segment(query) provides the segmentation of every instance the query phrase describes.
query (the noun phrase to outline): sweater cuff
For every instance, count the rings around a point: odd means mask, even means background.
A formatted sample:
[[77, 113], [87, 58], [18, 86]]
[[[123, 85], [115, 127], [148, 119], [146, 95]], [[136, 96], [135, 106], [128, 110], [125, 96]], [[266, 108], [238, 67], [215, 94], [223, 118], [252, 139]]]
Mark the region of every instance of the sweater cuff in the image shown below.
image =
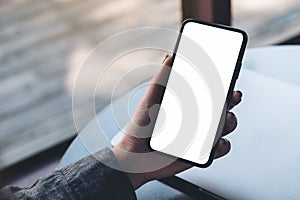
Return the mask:
[[98, 152], [64, 168], [61, 170], [65, 177], [67, 181], [69, 186], [77, 199], [117, 199], [136, 199], [135, 192], [131, 182], [128, 177], [126, 173], [116, 170], [105, 165], [108, 163], [112, 166], [120, 166], [119, 162], [113, 153], [110, 148], [106, 147]]

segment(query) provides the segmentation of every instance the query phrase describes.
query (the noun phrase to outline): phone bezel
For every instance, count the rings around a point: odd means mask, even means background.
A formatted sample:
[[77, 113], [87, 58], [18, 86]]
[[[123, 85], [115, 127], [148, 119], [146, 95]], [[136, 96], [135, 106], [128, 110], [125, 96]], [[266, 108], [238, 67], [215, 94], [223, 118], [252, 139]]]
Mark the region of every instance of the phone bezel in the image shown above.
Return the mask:
[[[170, 66], [172, 68], [175, 58], [179, 44], [184, 28], [186, 24], [191, 22], [200, 24], [214, 27], [231, 31], [240, 33], [243, 37], [243, 40], [241, 46], [235, 66], [235, 68], [233, 74], [227, 94], [224, 106], [225, 106], [225, 108], [228, 106], [232, 96], [233, 90], [235, 86], [236, 81], [238, 78], [240, 70], [241, 69], [243, 56], [247, 45], [248, 37], [245, 31], [239, 29], [224, 25], [206, 22], [198, 20], [192, 19], [186, 19], [182, 24], [180, 30], [173, 52], [171, 61]], [[196, 166], [201, 168], [205, 168], [211, 165], [213, 161], [215, 152], [218, 145], [215, 145], [213, 147], [210, 153], [209, 159], [208, 160], [205, 164], [201, 164], [178, 157], [162, 152], [156, 150], [151, 147], [150, 142], [151, 138], [150, 137], [149, 144], [149, 148], [153, 151], [159, 152], [160, 153], [166, 156], [177, 159], [182, 162]], [[159, 101], [159, 104], [161, 104], [164, 96], [165, 91], [166, 87], [164, 90]], [[221, 125], [219, 122], [218, 129], [219, 131]], [[216, 132], [214, 141], [215, 139], [216, 141], [217, 132]], [[219, 140], [221, 137], [217, 139]]]

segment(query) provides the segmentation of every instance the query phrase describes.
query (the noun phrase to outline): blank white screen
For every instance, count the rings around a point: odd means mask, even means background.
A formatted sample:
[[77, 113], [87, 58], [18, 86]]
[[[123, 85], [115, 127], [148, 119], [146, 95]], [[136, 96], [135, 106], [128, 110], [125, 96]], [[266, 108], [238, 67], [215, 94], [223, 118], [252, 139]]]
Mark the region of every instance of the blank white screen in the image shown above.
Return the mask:
[[[206, 152], [205, 155], [200, 155], [201, 149], [205, 144], [213, 148], [213, 141], [217, 131], [209, 131], [212, 121], [213, 114], [212, 113], [213, 102], [211, 100], [211, 95], [203, 74], [198, 72], [202, 70], [196, 68], [200, 66], [189, 63], [186, 59], [182, 58], [177, 54], [174, 61], [166, 90], [161, 105], [161, 109], [156, 120], [163, 120], [161, 112], [163, 108], [165, 115], [165, 120], [163, 128], [155, 126], [154, 130], [154, 134], [151, 139], [150, 144], [153, 149], [159, 151], [197, 163], [202, 164], [207, 163], [210, 154]], [[225, 95], [222, 100], [223, 105], [229, 88], [240, 50], [243, 40], [243, 34], [236, 32], [205, 25], [193, 22], [188, 22], [185, 26], [182, 33], [183, 37], [187, 37], [199, 45], [206, 54], [207, 58], [211, 60], [220, 76]], [[178, 147], [178, 143], [172, 144], [173, 140], [177, 137], [181, 125], [182, 117], [182, 110], [185, 106], [183, 103], [189, 102], [189, 99], [180, 99], [176, 94], [176, 89], [168, 90], [169, 85], [176, 85], [175, 72], [181, 75], [192, 90], [197, 103], [198, 118], [196, 131], [192, 138], [187, 139], [191, 141], [188, 146], [180, 147], [186, 150], [179, 153], [175, 151]], [[177, 52], [189, 52], [190, 48], [179, 43]], [[219, 106], [218, 115], [213, 116], [220, 119], [222, 110]], [[182, 98], [192, 98], [187, 95]], [[167, 150], [166, 146], [173, 147]], [[181, 130], [185, 134], [186, 129]], [[207, 63], [203, 59], [203, 64]]]

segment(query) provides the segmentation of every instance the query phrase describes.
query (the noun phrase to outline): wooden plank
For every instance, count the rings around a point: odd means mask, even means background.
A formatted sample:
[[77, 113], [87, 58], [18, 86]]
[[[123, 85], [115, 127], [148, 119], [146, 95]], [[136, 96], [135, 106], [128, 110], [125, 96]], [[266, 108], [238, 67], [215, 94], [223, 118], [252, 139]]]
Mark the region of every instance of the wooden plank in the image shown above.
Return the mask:
[[[0, 169], [2, 169], [10, 166], [35, 154], [40, 151], [44, 150], [53, 146], [60, 142], [72, 137], [76, 134], [73, 127], [67, 126], [63, 126], [62, 128], [57, 130], [58, 131], [53, 131], [49, 134], [37, 137], [33, 140], [28, 141], [19, 146], [15, 145], [11, 146], [13, 147], [7, 149], [3, 148], [1, 149], [0, 162]], [[26, 140], [26, 138], [19, 138], [19, 140], [24, 139]], [[40, 130], [46, 133], [45, 130]], [[52, 124], [55, 125], [57, 124]]]
[[[63, 91], [58, 87], [57, 90], [52, 93], [48, 93], [48, 95], [44, 95], [45, 98], [36, 99], [41, 102], [38, 102], [36, 106], [32, 105], [31, 109], [21, 110], [19, 114], [10, 117], [2, 120], [0, 126], [1, 134], [1, 138], [7, 136], [13, 138], [18, 136], [16, 135], [22, 135], [26, 129], [36, 128], [34, 127], [43, 121], [47, 121], [51, 117], [58, 113], [65, 112], [66, 110], [70, 110], [71, 106], [71, 97], [63, 95]], [[52, 98], [47, 101], [47, 99]]]
[[43, 12], [48, 11], [46, 10], [51, 9], [53, 4], [60, 4], [65, 5], [64, 8], [71, 9], [76, 6], [80, 6], [83, 5], [88, 4], [92, 1], [90, 0], [86, 1], [76, 0], [72, 0], [68, 2], [48, 1], [32, 0], [26, 1], [14, 0], [3, 5], [1, 0], [0, 5], [0, 24], [4, 23], [11, 23], [17, 21], [27, 20], [36, 15], [41, 16], [43, 15]]
[[41, 41], [50, 40], [53, 38], [56, 38], [60, 36], [69, 32], [71, 32], [70, 27], [64, 24], [57, 24], [55, 29], [48, 28], [46, 29], [34, 30], [38, 33], [34, 34], [29, 34], [24, 37], [17, 38], [13, 40], [5, 42], [4, 42], [0, 45], [0, 49], [4, 50], [3, 55], [4, 56], [9, 56], [11, 53], [21, 49], [25, 51], [30, 48], [34, 48], [36, 44], [40, 43]]
[[[40, 70], [44, 70], [46, 74], [43, 75], [36, 70], [24, 70], [23, 73], [18, 73], [8, 78], [2, 79], [0, 82], [0, 121], [3, 119], [9, 119], [9, 116], [14, 115], [21, 112], [22, 108], [31, 109], [28, 105], [33, 103], [37, 104], [36, 100], [60, 88], [64, 88], [65, 73], [62, 73], [62, 67], [66, 61], [61, 59], [53, 59], [41, 66]], [[18, 82], [15, 81], [18, 80]]]
[[17, 50], [14, 52], [18, 53], [18, 59], [14, 58], [13, 54], [7, 58], [0, 60], [0, 79], [3, 79], [9, 76], [12, 76], [22, 72], [25, 70], [31, 70], [38, 69], [46, 63], [47, 63], [47, 60], [59, 59], [61, 57], [67, 60], [69, 55], [72, 48], [71, 42], [74, 41], [74, 37], [70, 37], [66, 38], [65, 37], [58, 39], [51, 43], [47, 42], [43, 43], [39, 45], [34, 48], [30, 48], [22, 52]]
[[[58, 6], [49, 6], [49, 8], [54, 8], [47, 10], [39, 15], [33, 14], [35, 15], [25, 18], [27, 20], [18, 20], [13, 23], [6, 23], [7, 27], [3, 25], [1, 30], [0, 29], [0, 35], [2, 30], [6, 31], [6, 34], [12, 40], [9, 40], [5, 37], [0, 37], [0, 41], [3, 40], [0, 44], [0, 48], [4, 50], [3, 57], [9, 56], [9, 52], [13, 52], [15, 54], [20, 54], [20, 52], [16, 52], [16, 50], [20, 51], [20, 49], [25, 51], [29, 48], [34, 48], [36, 44], [38, 44], [44, 41], [54, 40], [63, 36], [68, 37], [78, 33], [77, 28], [81, 31], [85, 30], [84, 27], [80, 29], [80, 24], [74, 23], [74, 16], [80, 16], [85, 14], [84, 9], [94, 8], [96, 3], [100, 3], [95, 0], [91, 1], [82, 1], [86, 2], [84, 6], [80, 4], [79, 5], [75, 4], [67, 7], [63, 10], [64, 14], [61, 14], [59, 10], [53, 10]], [[71, 10], [72, 17], [66, 18], [65, 15]], [[97, 25], [101, 24], [100, 20]], [[82, 13], [76, 13], [80, 11]], [[51, 28], [55, 26], [55, 29]], [[6, 30], [12, 30], [13, 31], [7, 31]]]
[[[45, 149], [62, 141], [70, 137], [74, 136], [76, 133], [76, 129], [73, 123], [69, 122], [73, 120], [71, 112], [63, 112], [56, 115], [45, 120], [41, 123], [37, 124], [33, 129], [24, 130], [23, 134], [19, 135], [13, 143], [10, 143], [3, 146], [5, 151], [0, 152], [0, 163], [5, 163], [5, 167], [6, 167], [18, 161], [26, 158], [31, 155], [32, 155], [36, 152], [31, 148], [33, 147], [37, 148], [35, 150], [41, 150]], [[89, 116], [83, 112], [79, 120], [87, 120]], [[105, 104], [109, 102], [108, 99]], [[32, 138], [33, 137], [36, 139], [32, 140]], [[55, 129], [54, 127], [60, 127]], [[18, 148], [14, 147], [18, 146]], [[10, 156], [14, 156], [13, 158]]]
[[38, 1], [34, 2], [22, 1], [13, 0], [13, 1], [6, 2], [2, 1], [0, 3], [0, 25], [6, 24], [8, 22], [12, 22], [17, 19], [18, 20], [27, 19], [28, 15], [32, 15], [32, 13], [41, 12], [46, 9], [48, 4], [47, 1]]

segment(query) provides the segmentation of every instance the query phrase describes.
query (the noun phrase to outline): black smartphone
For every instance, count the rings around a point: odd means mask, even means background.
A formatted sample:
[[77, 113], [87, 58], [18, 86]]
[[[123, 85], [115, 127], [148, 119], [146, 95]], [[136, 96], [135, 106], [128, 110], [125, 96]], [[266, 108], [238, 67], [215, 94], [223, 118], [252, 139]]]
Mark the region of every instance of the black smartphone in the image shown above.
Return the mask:
[[154, 150], [199, 167], [207, 167], [212, 163], [218, 140], [220, 139], [225, 121], [226, 113], [241, 66], [243, 57], [247, 42], [247, 34], [243, 31], [232, 27], [190, 19], [183, 22], [173, 53], [171, 67], [165, 89], [160, 101], [160, 106], [152, 135], [150, 141], [150, 148]]

